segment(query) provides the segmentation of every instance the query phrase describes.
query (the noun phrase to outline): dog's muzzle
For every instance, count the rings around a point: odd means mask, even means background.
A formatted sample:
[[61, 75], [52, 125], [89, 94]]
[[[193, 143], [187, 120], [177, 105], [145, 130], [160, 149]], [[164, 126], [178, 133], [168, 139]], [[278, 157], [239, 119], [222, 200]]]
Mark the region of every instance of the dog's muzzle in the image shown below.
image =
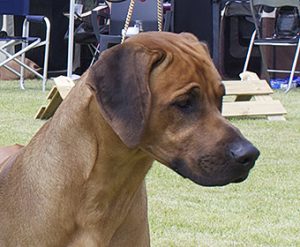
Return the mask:
[[245, 174], [241, 174], [241, 176], [233, 181], [234, 182], [240, 182], [244, 181], [247, 177], [250, 170], [254, 166], [255, 162], [259, 156], [260, 154], [259, 150], [249, 142], [234, 142], [229, 148], [229, 155], [231, 158], [235, 166], [239, 166], [241, 171], [245, 170]]
[[222, 156], [222, 151], [218, 150], [212, 154], [207, 154], [199, 157], [197, 164], [190, 164], [183, 159], [180, 158], [174, 159], [170, 167], [172, 169], [184, 178], [188, 178], [198, 184], [205, 186], [222, 186], [231, 183], [236, 183], [244, 181], [247, 178], [250, 171], [260, 154], [259, 150], [246, 140], [242, 139], [241, 141], [230, 143], [225, 149]]

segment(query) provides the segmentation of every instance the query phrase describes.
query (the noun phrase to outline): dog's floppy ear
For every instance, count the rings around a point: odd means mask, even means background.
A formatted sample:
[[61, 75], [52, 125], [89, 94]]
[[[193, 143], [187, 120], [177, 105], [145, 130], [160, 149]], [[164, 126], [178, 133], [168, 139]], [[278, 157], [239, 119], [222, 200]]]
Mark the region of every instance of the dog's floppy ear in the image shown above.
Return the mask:
[[149, 87], [150, 74], [155, 65], [162, 59], [163, 55], [161, 51], [151, 51], [147, 49], [142, 45], [124, 42], [126, 43], [111, 48], [102, 54], [99, 60], [90, 70], [91, 79], [89, 83], [90, 87], [94, 91], [99, 104], [101, 113], [105, 119], [120, 138], [124, 144], [131, 148], [136, 147], [139, 143], [143, 133], [145, 125], [148, 119], [151, 101], [151, 95]]

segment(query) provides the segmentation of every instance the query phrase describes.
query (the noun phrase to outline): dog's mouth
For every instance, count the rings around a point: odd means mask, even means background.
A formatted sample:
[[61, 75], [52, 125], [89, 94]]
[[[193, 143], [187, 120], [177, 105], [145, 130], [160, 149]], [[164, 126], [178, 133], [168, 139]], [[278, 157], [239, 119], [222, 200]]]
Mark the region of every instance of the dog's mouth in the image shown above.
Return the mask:
[[244, 181], [248, 178], [249, 173], [246, 174], [232, 181], [232, 183], [240, 183]]
[[202, 156], [192, 162], [187, 161], [187, 160], [180, 157], [177, 157], [167, 161], [160, 157], [165, 157], [168, 155], [155, 155], [152, 149], [148, 148], [143, 150], [149, 154], [156, 160], [165, 165], [180, 175], [181, 177], [190, 179], [190, 180], [199, 185], [208, 187], [219, 186], [223, 186], [227, 185], [231, 183], [238, 183], [242, 182], [247, 179], [250, 171], [253, 167], [255, 163], [257, 157], [252, 159], [247, 159], [242, 163], [238, 162], [228, 155], [224, 157], [221, 157], [211, 154], [202, 155]]
[[197, 166], [197, 172], [195, 169], [191, 169], [183, 160], [179, 159], [175, 159], [169, 167], [177, 173], [184, 178], [188, 178], [197, 184], [208, 187], [219, 186], [223, 186], [227, 185], [231, 183], [238, 183], [242, 182], [247, 179], [248, 175], [249, 175], [250, 169], [240, 168], [242, 167], [237, 167], [233, 165], [227, 165], [222, 169], [217, 172], [210, 173], [201, 167], [201, 165]]

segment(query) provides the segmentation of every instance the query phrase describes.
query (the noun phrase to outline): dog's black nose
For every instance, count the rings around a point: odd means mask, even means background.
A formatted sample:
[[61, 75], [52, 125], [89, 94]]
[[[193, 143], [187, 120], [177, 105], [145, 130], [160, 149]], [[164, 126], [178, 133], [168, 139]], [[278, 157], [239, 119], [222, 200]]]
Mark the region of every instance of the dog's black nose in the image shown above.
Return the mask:
[[230, 154], [231, 156], [237, 163], [242, 165], [250, 169], [251, 168], [253, 167], [256, 160], [259, 156], [260, 154], [259, 150], [250, 143], [246, 141], [247, 142], [241, 142], [233, 144], [230, 149]]

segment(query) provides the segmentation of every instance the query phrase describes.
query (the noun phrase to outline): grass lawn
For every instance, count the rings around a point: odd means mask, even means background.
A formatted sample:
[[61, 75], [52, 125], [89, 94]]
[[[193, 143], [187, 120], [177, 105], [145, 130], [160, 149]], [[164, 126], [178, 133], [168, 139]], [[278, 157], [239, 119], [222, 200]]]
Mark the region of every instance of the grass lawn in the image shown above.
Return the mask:
[[[224, 187], [214, 188], [199, 187], [188, 180], [185, 180], [164, 166], [156, 162], [147, 177], [149, 208], [149, 216], [152, 246], [159, 247], [168, 247], [177, 246], [183, 247], [196, 246], [223, 247], [242, 246], [249, 247], [300, 246], [300, 104], [300, 88], [287, 94], [276, 92], [273, 97], [281, 100], [288, 112], [286, 121], [271, 122], [264, 118], [248, 119], [230, 119], [261, 151], [261, 155], [249, 177], [245, 182]], [[46, 93], [42, 93], [40, 81], [27, 82], [27, 91], [20, 91], [17, 82], [6, 82], [0, 81], [0, 145], [6, 145], [16, 143], [26, 144], [44, 122], [39, 120], [35, 120], [34, 116], [40, 106], [46, 102]]]

